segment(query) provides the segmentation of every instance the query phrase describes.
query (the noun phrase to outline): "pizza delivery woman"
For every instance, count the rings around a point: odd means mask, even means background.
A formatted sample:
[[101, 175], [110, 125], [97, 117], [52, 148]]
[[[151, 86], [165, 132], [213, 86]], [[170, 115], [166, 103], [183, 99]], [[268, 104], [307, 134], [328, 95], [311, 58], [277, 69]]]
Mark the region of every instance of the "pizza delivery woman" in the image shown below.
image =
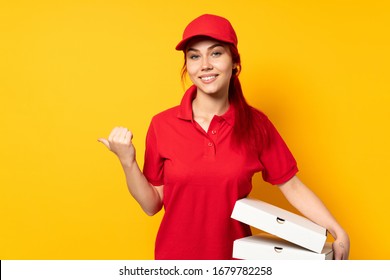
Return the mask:
[[185, 93], [180, 104], [154, 116], [148, 129], [143, 171], [137, 165], [135, 149], [132, 143], [132, 132], [123, 127], [115, 127], [107, 139], [99, 139], [107, 148], [116, 154], [122, 165], [126, 178], [129, 191], [148, 215], [154, 215], [164, 207], [165, 212], [157, 236], [155, 246], [155, 259], [232, 259], [233, 240], [251, 235], [249, 226], [230, 218], [235, 202], [249, 194], [252, 187], [252, 176], [257, 172], [262, 172], [262, 176], [265, 181], [278, 186], [289, 202], [306, 217], [327, 229], [335, 239], [333, 245], [335, 259], [347, 259], [349, 252], [349, 238], [347, 234], [316, 195], [295, 176], [298, 171], [296, 161], [283, 140], [271, 122], [263, 113], [248, 105], [244, 98], [238, 76], [241, 68], [240, 58], [237, 47], [236, 33], [228, 20], [218, 16], [206, 14], [195, 19], [185, 28], [182, 39], [175, 49], [183, 51], [185, 60], [181, 77], [188, 75], [193, 84]]

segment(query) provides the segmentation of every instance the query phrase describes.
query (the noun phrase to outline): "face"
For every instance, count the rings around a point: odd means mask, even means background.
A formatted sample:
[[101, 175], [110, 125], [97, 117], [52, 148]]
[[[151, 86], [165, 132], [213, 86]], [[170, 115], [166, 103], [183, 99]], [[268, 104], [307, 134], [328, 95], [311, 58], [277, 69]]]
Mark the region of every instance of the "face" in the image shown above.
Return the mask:
[[191, 80], [197, 87], [199, 92], [210, 95], [227, 95], [232, 71], [235, 66], [233, 62], [229, 47], [225, 44], [212, 39], [200, 39], [190, 42], [186, 50], [186, 66], [187, 72]]

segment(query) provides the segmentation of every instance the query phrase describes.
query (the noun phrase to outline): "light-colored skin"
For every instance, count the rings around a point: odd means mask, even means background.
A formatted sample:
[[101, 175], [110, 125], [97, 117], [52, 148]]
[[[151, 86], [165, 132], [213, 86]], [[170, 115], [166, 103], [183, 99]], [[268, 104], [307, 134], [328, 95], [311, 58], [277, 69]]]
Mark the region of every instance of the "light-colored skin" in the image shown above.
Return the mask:
[[188, 75], [191, 80], [197, 87], [197, 95], [192, 104], [194, 119], [206, 132], [214, 115], [222, 115], [229, 109], [228, 91], [232, 70], [237, 66], [232, 62], [232, 58], [229, 49], [226, 45], [214, 40], [196, 39], [190, 44], [186, 51], [186, 67]]
[[97, 139], [102, 143], [111, 151], [116, 154], [121, 164], [125, 174], [128, 188], [132, 195], [140, 205], [146, 214], [151, 216], [160, 211], [162, 207], [163, 191], [163, 186], [152, 186], [147, 180], [143, 174], [136, 160], [136, 152], [131, 140], [132, 140], [132, 133], [127, 128], [121, 127], [115, 127], [109, 135], [108, 139], [102, 138]]
[[335, 259], [348, 259], [350, 244], [348, 235], [344, 229], [340, 226], [320, 199], [296, 176], [295, 176], [283, 184], [278, 186], [288, 201], [300, 212], [309, 219], [327, 229], [334, 238], [333, 247]]
[[[213, 117], [225, 113], [229, 108], [228, 93], [229, 82], [233, 70], [236, 66], [233, 62], [228, 46], [214, 40], [206, 39], [192, 41], [186, 51], [187, 66], [187, 72], [191, 80], [197, 87], [197, 95], [192, 105], [194, 118], [206, 132]], [[118, 156], [124, 171], [129, 191], [148, 215], [153, 215], [161, 210], [163, 203], [163, 186], [152, 186], [147, 180], [140, 169], [136, 159], [136, 153], [132, 141], [132, 133], [125, 127], [115, 127], [107, 139], [103, 138], [97, 139]], [[298, 177], [294, 176], [290, 180], [278, 186], [286, 198], [300, 212], [309, 219], [327, 229], [334, 238], [333, 246], [335, 259], [348, 259], [350, 244], [348, 234], [338, 223], [320, 199], [307, 187], [302, 183]]]

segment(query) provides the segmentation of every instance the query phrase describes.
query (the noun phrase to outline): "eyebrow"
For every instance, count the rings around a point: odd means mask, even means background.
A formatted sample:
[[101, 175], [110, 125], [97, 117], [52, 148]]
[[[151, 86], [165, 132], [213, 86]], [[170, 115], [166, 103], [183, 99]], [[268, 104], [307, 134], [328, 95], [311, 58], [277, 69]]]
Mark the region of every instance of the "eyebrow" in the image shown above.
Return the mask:
[[[223, 46], [223, 45], [219, 43], [215, 43], [217, 44], [214, 44], [207, 48], [209, 50], [213, 49], [213, 48], [221, 46], [222, 48]], [[192, 51], [200, 51], [197, 49], [193, 48], [189, 48], [188, 47], [187, 52]]]

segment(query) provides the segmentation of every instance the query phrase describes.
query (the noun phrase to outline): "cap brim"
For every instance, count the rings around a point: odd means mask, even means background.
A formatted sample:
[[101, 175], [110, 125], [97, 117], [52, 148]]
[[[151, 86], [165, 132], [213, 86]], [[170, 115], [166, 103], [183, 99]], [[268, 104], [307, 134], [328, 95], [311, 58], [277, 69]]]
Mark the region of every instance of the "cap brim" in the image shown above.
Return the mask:
[[185, 46], [187, 43], [191, 38], [187, 38], [189, 39], [184, 39], [181, 41], [179, 43], [176, 47], [175, 49], [179, 51], [180, 50], [184, 50], [185, 48]]
[[200, 37], [204, 37], [213, 39], [219, 41], [232, 44], [234, 45], [237, 43], [229, 41], [220, 38], [220, 36], [213, 34], [197, 34], [197, 35], [185, 38], [178, 43], [175, 49], [178, 50], [185, 50], [186, 47], [189, 41], [195, 38]]

